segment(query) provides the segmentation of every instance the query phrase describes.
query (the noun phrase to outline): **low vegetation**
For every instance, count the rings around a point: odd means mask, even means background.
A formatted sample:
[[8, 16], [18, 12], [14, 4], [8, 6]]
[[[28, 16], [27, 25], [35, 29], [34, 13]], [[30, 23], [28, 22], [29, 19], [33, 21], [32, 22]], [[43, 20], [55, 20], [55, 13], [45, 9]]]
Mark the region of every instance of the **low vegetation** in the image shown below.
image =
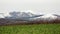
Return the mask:
[[32, 25], [14, 25], [4, 26], [0, 26], [0, 34], [60, 34], [60, 24], [34, 24]]

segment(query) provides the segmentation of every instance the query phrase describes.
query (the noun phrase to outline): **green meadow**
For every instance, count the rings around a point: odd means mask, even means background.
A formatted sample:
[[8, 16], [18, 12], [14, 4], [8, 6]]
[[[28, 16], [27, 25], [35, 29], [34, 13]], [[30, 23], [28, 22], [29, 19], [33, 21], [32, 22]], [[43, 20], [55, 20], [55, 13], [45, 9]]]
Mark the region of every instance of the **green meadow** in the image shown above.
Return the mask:
[[34, 24], [32, 25], [14, 25], [4, 26], [0, 26], [0, 34], [60, 34], [60, 24]]

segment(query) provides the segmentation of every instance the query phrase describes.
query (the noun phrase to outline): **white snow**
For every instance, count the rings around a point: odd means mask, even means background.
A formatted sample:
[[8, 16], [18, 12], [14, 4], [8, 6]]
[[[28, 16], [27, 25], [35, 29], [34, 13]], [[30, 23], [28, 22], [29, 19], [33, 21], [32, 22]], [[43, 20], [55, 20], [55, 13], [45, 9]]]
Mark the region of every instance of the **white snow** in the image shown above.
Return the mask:
[[40, 19], [44, 20], [48, 20], [48, 21], [57, 19], [57, 16], [55, 16], [52, 14], [46, 14], [44, 15], [39, 17], [33, 18], [31, 19], [36, 20], [40, 20]]
[[50, 20], [48, 21], [53, 20], [57, 19], [57, 16], [55, 16], [52, 14], [47, 14], [41, 17], [41, 18], [45, 20]]
[[47, 18], [52, 17], [50, 18], [55, 18], [57, 17], [51, 14], [47, 14], [41, 17], [43, 18]]

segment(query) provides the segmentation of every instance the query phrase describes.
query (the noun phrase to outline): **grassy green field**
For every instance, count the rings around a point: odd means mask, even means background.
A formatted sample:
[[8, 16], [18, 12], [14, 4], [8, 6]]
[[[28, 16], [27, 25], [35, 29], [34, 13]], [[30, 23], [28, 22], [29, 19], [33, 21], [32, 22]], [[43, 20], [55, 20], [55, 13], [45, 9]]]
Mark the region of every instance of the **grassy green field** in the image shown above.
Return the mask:
[[19, 25], [7, 26], [0, 26], [0, 34], [60, 34], [60, 24], [35, 24], [33, 25]]

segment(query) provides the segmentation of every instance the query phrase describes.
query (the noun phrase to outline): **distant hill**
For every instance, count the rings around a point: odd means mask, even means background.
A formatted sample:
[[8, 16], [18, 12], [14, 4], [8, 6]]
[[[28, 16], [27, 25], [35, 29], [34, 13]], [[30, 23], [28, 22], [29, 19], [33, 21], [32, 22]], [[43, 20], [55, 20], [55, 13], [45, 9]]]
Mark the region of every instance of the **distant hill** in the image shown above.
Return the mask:
[[17, 17], [17, 14], [15, 18], [15, 16], [13, 17], [12, 18], [13, 15], [9, 17], [1, 18], [0, 19], [0, 25], [9, 25], [13, 24], [11, 25], [16, 24], [56, 24], [60, 23], [60, 15], [54, 14], [48, 14], [40, 15], [36, 15], [29, 13], [27, 13], [31, 16], [25, 16], [25, 14], [23, 12], [22, 14], [24, 14], [25, 17], [23, 17], [23, 15], [20, 16], [22, 17], [19, 16], [20, 14], [19, 12], [19, 15]]

